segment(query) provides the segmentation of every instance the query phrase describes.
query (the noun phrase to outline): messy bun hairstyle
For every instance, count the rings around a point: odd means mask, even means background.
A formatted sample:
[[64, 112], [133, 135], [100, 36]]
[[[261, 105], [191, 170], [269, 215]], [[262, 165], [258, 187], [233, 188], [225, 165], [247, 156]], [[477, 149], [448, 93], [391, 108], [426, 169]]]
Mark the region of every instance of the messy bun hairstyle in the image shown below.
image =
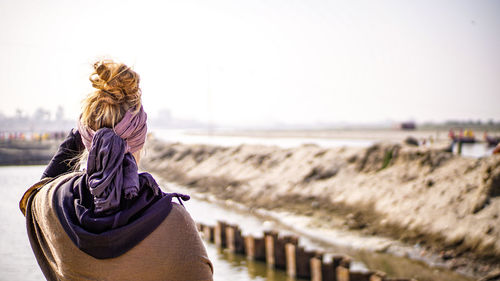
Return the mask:
[[82, 109], [82, 113], [80, 120], [83, 124], [96, 131], [97, 130], [104, 127], [113, 128], [123, 117], [128, 110], [132, 109], [135, 115], [141, 108], [141, 91], [139, 87], [140, 78], [138, 74], [123, 63], [118, 63], [111, 60], [100, 60], [93, 64], [94, 70], [89, 79], [96, 90], [84, 99]]

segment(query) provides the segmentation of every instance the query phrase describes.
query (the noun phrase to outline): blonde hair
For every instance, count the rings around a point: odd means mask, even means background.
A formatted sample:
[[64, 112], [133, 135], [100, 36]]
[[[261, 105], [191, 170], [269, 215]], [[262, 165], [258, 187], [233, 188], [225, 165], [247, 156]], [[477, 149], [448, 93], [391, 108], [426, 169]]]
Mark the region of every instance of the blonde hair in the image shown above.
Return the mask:
[[85, 125], [96, 131], [97, 130], [104, 127], [113, 128], [123, 117], [128, 109], [133, 108], [135, 114], [141, 109], [141, 90], [139, 87], [140, 76], [129, 67], [122, 63], [118, 63], [108, 59], [95, 62], [93, 66], [94, 70], [89, 79], [96, 90], [85, 98], [82, 103], [82, 113], [80, 119], [83, 125]]

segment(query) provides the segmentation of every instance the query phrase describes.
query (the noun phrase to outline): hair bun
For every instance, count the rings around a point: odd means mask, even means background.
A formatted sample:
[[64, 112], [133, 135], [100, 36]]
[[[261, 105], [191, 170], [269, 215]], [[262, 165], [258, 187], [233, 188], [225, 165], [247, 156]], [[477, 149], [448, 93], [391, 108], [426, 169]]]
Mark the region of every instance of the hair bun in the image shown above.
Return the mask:
[[[122, 113], [126, 112], [129, 108], [133, 108], [138, 111], [141, 106], [141, 91], [139, 87], [139, 83], [140, 79], [138, 74], [125, 64], [115, 62], [111, 60], [99, 60], [93, 64], [94, 70], [89, 79], [96, 91], [88, 96], [84, 102], [82, 118], [95, 130], [101, 127], [113, 125], [120, 119], [122, 114], [116, 114], [117, 110]], [[119, 118], [107, 118], [110, 116], [114, 116]], [[97, 121], [92, 121], [93, 118], [97, 118]], [[101, 119], [109, 119], [108, 121], [100, 120]]]
[[135, 100], [140, 99], [139, 79], [139, 75], [124, 64], [120, 63], [116, 63], [110, 60], [101, 60], [94, 63], [94, 71], [90, 77], [93, 87], [96, 88], [106, 101], [112, 103], [120, 103], [125, 99]]

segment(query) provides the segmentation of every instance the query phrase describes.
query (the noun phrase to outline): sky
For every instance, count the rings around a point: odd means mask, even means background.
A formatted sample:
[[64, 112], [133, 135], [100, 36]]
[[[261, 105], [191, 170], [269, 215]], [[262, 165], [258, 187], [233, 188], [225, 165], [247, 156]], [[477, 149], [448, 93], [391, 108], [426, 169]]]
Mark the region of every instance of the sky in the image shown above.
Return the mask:
[[0, 0], [0, 112], [12, 116], [18, 108], [28, 113], [41, 106], [54, 112], [59, 105], [64, 106], [66, 117], [76, 119], [80, 112], [80, 102], [92, 89], [88, 79], [93, 62], [101, 58], [111, 58], [131, 66], [140, 74], [144, 108], [152, 118], [162, 109], [169, 109], [174, 117], [232, 126], [265, 126], [271, 124], [304, 124], [344, 122], [365, 123], [412, 120], [419, 122], [427, 121], [500, 119], [500, 1], [353, 1], [297, 0], [253, 1], [198, 0], [162, 1]]

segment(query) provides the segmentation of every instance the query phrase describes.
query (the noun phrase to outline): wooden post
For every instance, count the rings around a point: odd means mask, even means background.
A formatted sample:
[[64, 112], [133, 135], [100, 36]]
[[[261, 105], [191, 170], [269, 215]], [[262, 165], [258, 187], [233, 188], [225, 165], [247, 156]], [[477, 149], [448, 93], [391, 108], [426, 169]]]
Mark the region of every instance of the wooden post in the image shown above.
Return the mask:
[[285, 245], [286, 261], [286, 271], [288, 276], [292, 278], [296, 278], [296, 247], [297, 246], [292, 243], [288, 243]]
[[336, 281], [336, 273], [333, 262], [323, 262], [321, 266], [321, 268], [322, 280], [329, 281]]
[[275, 235], [272, 234], [274, 233], [265, 233], [265, 237], [264, 235], [265, 241], [266, 263], [269, 268], [274, 268], [275, 264], [275, 247], [274, 243], [275, 239]]
[[235, 226], [234, 233], [234, 244], [235, 250], [234, 248], [235, 253], [241, 254], [245, 254], [245, 244], [244, 239], [238, 226]]
[[337, 281], [350, 281], [349, 278], [349, 270], [351, 262], [351, 258], [347, 256], [339, 256], [336, 260], [334, 257], [334, 262], [338, 262], [338, 266], [336, 268]]
[[204, 239], [209, 242], [213, 242], [214, 241], [213, 236], [213, 227], [205, 225], [202, 225], [202, 230]]
[[226, 246], [225, 231], [226, 225], [224, 222], [218, 221], [214, 229], [214, 241], [217, 247], [221, 248], [225, 248]]
[[297, 273], [297, 277], [302, 278], [310, 278], [311, 276], [311, 272], [310, 259], [317, 255], [317, 253], [315, 252], [307, 251], [305, 250], [301, 247], [297, 247], [296, 250], [296, 261]]
[[278, 268], [282, 269], [286, 269], [286, 253], [285, 246], [288, 242], [297, 246], [298, 244], [298, 237], [294, 236], [288, 236], [280, 237], [276, 235], [275, 238], [274, 244], [275, 252], [275, 267]]
[[214, 228], [214, 242], [217, 247], [220, 247], [222, 243], [221, 234], [221, 229], [220, 222], [217, 222], [217, 223]]
[[334, 255], [331, 257], [331, 261], [322, 263], [322, 279], [324, 280], [333, 281], [337, 281], [337, 274], [336, 269], [341, 263], [345, 258], [345, 256], [339, 255]]
[[350, 279], [349, 268], [347, 268], [343, 266], [338, 266], [336, 269], [337, 277], [337, 281], [350, 281]]
[[250, 235], [243, 237], [244, 243], [244, 247], [245, 253], [248, 259], [255, 260], [264, 260], [264, 262], [266, 258], [265, 247], [264, 238], [254, 238], [254, 237]]
[[245, 253], [248, 259], [254, 260], [255, 258], [255, 244], [254, 237], [250, 235], [244, 237], [245, 249]]
[[266, 254], [265, 239], [263, 238], [256, 238], [254, 239], [255, 247], [255, 259], [257, 260], [266, 261]]
[[225, 235], [226, 237], [226, 246], [229, 251], [229, 252], [234, 253], [235, 251], [235, 230], [236, 226], [232, 225], [227, 225], [225, 229], [226, 231]]
[[311, 281], [321, 281], [323, 280], [322, 273], [322, 257], [316, 256], [310, 259], [311, 275]]

